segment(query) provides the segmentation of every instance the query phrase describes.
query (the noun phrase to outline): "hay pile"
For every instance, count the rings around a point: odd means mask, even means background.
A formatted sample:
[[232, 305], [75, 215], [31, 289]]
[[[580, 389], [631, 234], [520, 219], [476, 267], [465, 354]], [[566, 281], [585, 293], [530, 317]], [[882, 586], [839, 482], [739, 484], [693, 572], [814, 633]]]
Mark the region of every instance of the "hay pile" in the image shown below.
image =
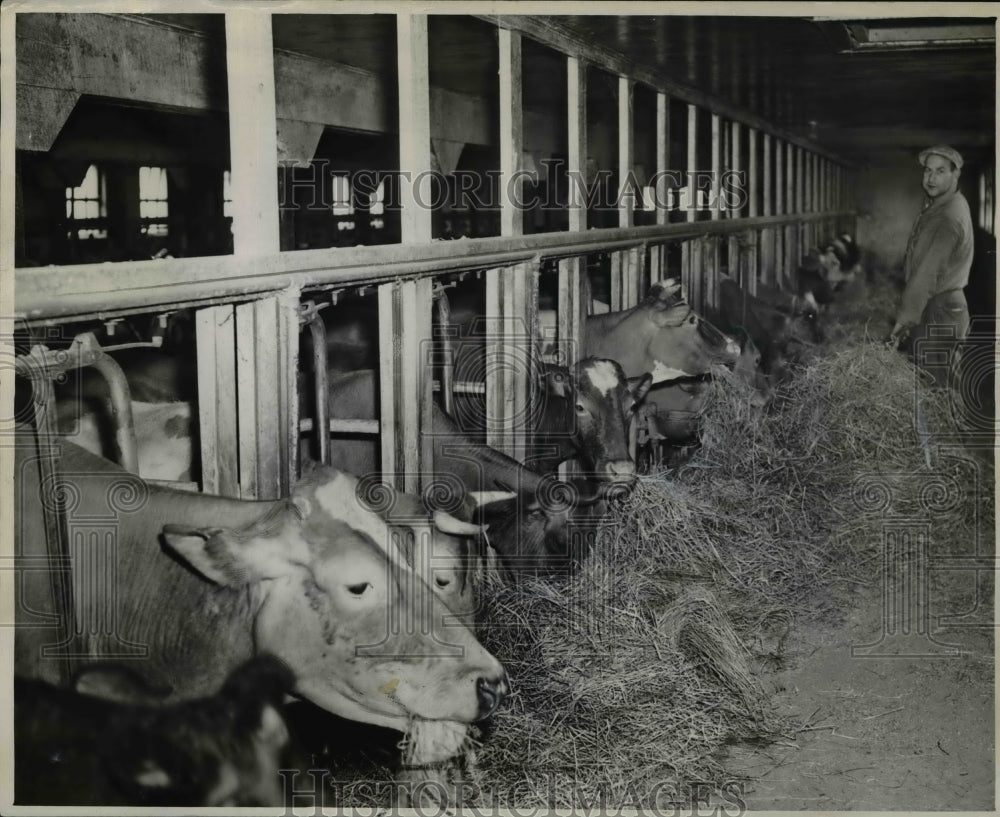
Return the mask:
[[[931, 524], [933, 541], [953, 549], [992, 529], [992, 473], [985, 463], [960, 453], [937, 452], [933, 436], [956, 426], [948, 395], [918, 389], [916, 370], [901, 356], [878, 343], [896, 294], [864, 292], [860, 303], [843, 306], [831, 329], [832, 345], [799, 370], [769, 414], [755, 414], [742, 388], [724, 378], [717, 379], [699, 453], [681, 468], [644, 477], [631, 497], [613, 509], [602, 528], [580, 532], [594, 537], [593, 555], [576, 575], [560, 580], [487, 587], [481, 639], [506, 665], [517, 694], [495, 720], [479, 757], [481, 783], [474, 801], [482, 805], [582, 808], [597, 801], [611, 807], [690, 805], [689, 786], [701, 781], [721, 786], [726, 778], [716, 759], [724, 743], [774, 737], [787, 727], [772, 712], [761, 670], [780, 666], [783, 639], [796, 619], [839, 619], [853, 587], [879, 588], [883, 521], [886, 514], [919, 514]], [[915, 391], [921, 392], [921, 435], [914, 420]]]

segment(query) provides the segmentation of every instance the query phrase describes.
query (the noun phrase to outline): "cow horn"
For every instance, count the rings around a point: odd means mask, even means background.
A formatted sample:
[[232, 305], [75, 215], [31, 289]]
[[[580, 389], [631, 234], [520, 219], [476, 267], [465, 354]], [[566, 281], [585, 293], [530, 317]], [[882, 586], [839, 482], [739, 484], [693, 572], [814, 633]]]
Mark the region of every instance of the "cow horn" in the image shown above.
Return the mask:
[[476, 507], [482, 507], [489, 504], [515, 499], [518, 495], [514, 492], [503, 490], [496, 490], [492, 491], [470, 491], [466, 494]]
[[436, 510], [433, 514], [433, 519], [435, 526], [440, 532], [458, 536], [476, 536], [482, 531], [482, 526], [462, 521], [442, 510]]

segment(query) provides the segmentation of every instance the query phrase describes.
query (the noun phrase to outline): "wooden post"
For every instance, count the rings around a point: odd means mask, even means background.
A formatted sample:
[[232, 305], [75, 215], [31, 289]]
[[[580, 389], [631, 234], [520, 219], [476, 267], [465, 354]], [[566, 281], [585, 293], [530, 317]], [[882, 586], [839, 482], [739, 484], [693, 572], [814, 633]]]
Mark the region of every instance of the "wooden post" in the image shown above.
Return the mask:
[[[426, 279], [386, 283], [378, 287], [380, 347], [381, 461], [383, 478], [399, 490], [417, 492], [423, 487], [424, 477], [433, 466], [430, 434], [432, 397], [430, 346], [432, 339], [432, 280]], [[397, 58], [401, 186], [400, 194], [402, 243], [426, 243], [432, 240], [430, 105], [428, 54], [428, 21], [426, 15], [396, 14]]]
[[[632, 81], [628, 77], [620, 76], [618, 84], [618, 165], [620, 205], [618, 209], [620, 227], [626, 228], [634, 226], [634, 125], [632, 111], [634, 98]], [[636, 305], [645, 260], [640, 261], [637, 253], [629, 252], [613, 253], [613, 259], [618, 258], [619, 271], [616, 279], [614, 263], [612, 269], [612, 290], [617, 285], [620, 291], [621, 310]]]
[[[697, 106], [688, 103], [687, 110], [687, 174], [686, 185], [688, 194], [687, 199], [687, 206], [686, 221], [692, 222], [696, 220], [697, 194], [695, 183], [695, 173], [697, 169]], [[682, 271], [681, 278], [683, 287], [690, 297], [694, 299], [696, 287], [696, 279], [700, 280], [701, 271], [696, 265], [693, 255], [695, 241], [685, 241], [682, 246]]]
[[501, 181], [502, 187], [501, 235], [511, 237], [523, 235], [524, 212], [519, 204], [524, 198], [519, 194], [524, 182], [521, 176], [523, 147], [522, 43], [520, 34], [504, 28], [499, 28], [500, 156]]
[[[795, 215], [800, 216], [805, 210], [805, 187], [806, 183], [805, 162], [805, 150], [799, 146], [796, 151], [796, 186], [795, 197], [796, 203]], [[786, 269], [786, 276], [797, 266], [802, 256], [803, 228], [804, 224], [803, 220], [797, 220], [794, 232], [793, 254]]]
[[[286, 494], [296, 471], [298, 402], [296, 377], [298, 341], [297, 321], [288, 318], [295, 295], [288, 294], [238, 306], [221, 306], [199, 310], [195, 321], [198, 350], [199, 418], [204, 491], [248, 498], [271, 498]], [[230, 149], [232, 176], [234, 255], [246, 257], [279, 252], [276, 121], [271, 16], [268, 11], [226, 13]]]
[[[772, 136], [767, 131], [763, 135], [763, 192], [762, 215], [773, 215], [775, 211], [775, 193], [777, 188], [775, 176], [775, 168], [780, 166], [780, 156], [775, 163], [772, 151]], [[761, 277], [763, 282], [768, 284], [773, 282], [777, 248], [777, 230], [773, 228], [767, 228], [763, 231], [761, 246]], [[773, 147], [777, 148], [777, 140]]]
[[401, 226], [401, 243], [422, 243], [430, 241], [432, 236], [431, 181], [430, 99], [428, 61], [428, 23], [426, 15], [397, 14], [397, 74], [399, 78], [399, 138]]
[[[751, 218], [759, 216], [760, 210], [758, 202], [760, 195], [760, 165], [758, 155], [758, 131], [754, 128], [748, 128], [748, 207], [747, 216]], [[747, 291], [755, 294], [759, 266], [761, 262], [762, 245], [765, 230], [756, 230], [753, 235], [753, 244], [747, 255], [748, 261], [745, 280]]]
[[[714, 200], [711, 209], [711, 220], [721, 219], [722, 207], [721, 187], [720, 183], [722, 171], [721, 151], [722, 145], [722, 124], [719, 114], [711, 113], [712, 189]], [[705, 241], [705, 252], [709, 254], [709, 260], [705, 267], [706, 276], [703, 287], [701, 309], [717, 306], [717, 295], [720, 273], [721, 239], [714, 237]]]
[[[578, 57], [567, 57], [567, 110], [569, 198], [568, 203], [569, 232], [582, 232], [586, 230], [587, 215], [584, 198], [587, 148], [586, 107], [586, 66]], [[557, 323], [557, 333], [563, 365], [571, 366], [583, 356], [581, 347], [583, 323], [588, 313], [589, 304], [585, 303], [582, 277], [586, 274], [585, 259], [578, 256], [560, 260], [558, 278], [559, 293]]]
[[[668, 224], [669, 214], [667, 203], [668, 188], [666, 174], [670, 168], [669, 157], [669, 121], [670, 99], [667, 94], [660, 92], [657, 96], [656, 123], [656, 185], [655, 189], [656, 203], [656, 225]], [[666, 247], [660, 243], [650, 248], [650, 282], [655, 283], [663, 280], [667, 277], [666, 260]]]
[[619, 76], [618, 84], [618, 185], [620, 204], [618, 209], [619, 227], [626, 228], [634, 225], [634, 200], [631, 194], [631, 186], [626, 190], [626, 185], [632, 176], [634, 149], [634, 131], [632, 115], [633, 89], [631, 80], [627, 77]]
[[537, 336], [537, 289], [538, 267], [536, 263], [524, 263], [505, 269], [487, 271], [486, 307], [488, 336], [486, 346], [486, 381], [487, 417], [486, 440], [489, 445], [523, 461], [530, 449], [531, 441], [527, 438], [525, 421], [532, 394], [534, 350]]
[[[797, 189], [796, 160], [797, 148], [793, 145], [786, 142], [786, 183], [785, 212], [791, 215], [797, 213]], [[784, 256], [777, 275], [777, 284], [783, 287], [787, 279], [788, 271], [791, 267], [797, 241], [797, 229], [794, 224], [785, 227]]]
[[378, 286], [379, 328], [382, 341], [379, 345], [380, 369], [381, 441], [383, 479], [390, 482], [398, 491], [418, 492], [423, 488], [424, 476], [431, 470], [433, 459], [431, 425], [432, 389], [431, 317], [432, 313], [432, 278], [389, 283]]
[[580, 232], [587, 229], [586, 193], [587, 126], [586, 111], [586, 66], [578, 57], [567, 57], [568, 160], [569, 193], [568, 200], [569, 232]]

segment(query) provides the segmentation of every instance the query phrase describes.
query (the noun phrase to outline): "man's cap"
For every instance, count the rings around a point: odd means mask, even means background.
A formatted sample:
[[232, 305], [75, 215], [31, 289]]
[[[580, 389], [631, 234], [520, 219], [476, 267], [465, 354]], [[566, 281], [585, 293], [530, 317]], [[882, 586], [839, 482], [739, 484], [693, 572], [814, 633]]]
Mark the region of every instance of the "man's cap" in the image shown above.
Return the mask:
[[957, 169], [961, 169], [963, 162], [961, 154], [953, 148], [945, 145], [929, 147], [919, 153], [919, 163], [923, 166], [927, 155], [936, 154], [949, 160], [954, 164]]

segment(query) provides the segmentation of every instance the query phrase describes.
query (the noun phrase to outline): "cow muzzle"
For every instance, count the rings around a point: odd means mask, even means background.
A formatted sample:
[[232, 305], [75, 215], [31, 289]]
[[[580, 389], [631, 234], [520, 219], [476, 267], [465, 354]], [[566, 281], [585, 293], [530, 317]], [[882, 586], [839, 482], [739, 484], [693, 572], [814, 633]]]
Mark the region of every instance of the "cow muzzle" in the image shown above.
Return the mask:
[[602, 472], [599, 477], [604, 482], [619, 484], [630, 484], [634, 483], [636, 479], [635, 464], [630, 460], [611, 460], [606, 463]]
[[479, 720], [485, 719], [493, 714], [510, 692], [509, 683], [505, 672], [495, 679], [479, 677], [476, 683], [477, 695], [479, 706]]

